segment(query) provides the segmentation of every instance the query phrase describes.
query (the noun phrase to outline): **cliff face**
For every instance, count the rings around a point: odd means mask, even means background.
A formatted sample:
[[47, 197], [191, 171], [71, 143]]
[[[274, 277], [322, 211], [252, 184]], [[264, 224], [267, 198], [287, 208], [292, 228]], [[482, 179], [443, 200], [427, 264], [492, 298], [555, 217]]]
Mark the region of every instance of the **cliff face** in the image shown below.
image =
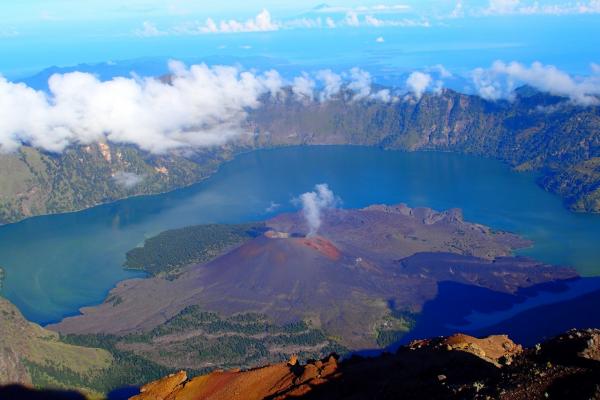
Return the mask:
[[418, 102], [405, 101], [389, 104], [374, 101], [360, 102], [342, 98], [324, 103], [315, 102], [303, 103], [291, 99], [274, 101], [270, 100], [250, 115], [249, 122], [255, 134], [253, 145], [258, 147], [297, 144], [344, 144], [378, 146], [390, 149], [453, 151], [501, 159], [519, 170], [536, 170], [542, 173], [542, 186], [562, 196], [570, 208], [580, 211], [600, 211], [600, 109], [596, 107], [578, 107], [552, 96], [536, 92], [519, 94], [514, 102], [488, 102], [479, 97], [462, 94], [445, 89], [441, 94], [427, 94]]
[[392, 354], [366, 359], [356, 357], [339, 362], [334, 356], [300, 366], [293, 357], [290, 362], [244, 371], [220, 371], [190, 379], [183, 371], [144, 386], [132, 400], [197, 399], [223, 400], [228, 399], [285, 399], [292, 398], [315, 399], [485, 399], [489, 398], [516, 399], [554, 398], [559, 399], [600, 399], [600, 330], [571, 331], [534, 348], [524, 350], [505, 336], [493, 336], [481, 339], [459, 334], [450, 337], [416, 341]]
[[524, 92], [513, 102], [488, 102], [478, 97], [445, 90], [440, 94], [425, 94], [419, 102], [405, 101], [390, 104], [374, 101], [353, 101], [348, 96], [326, 102], [298, 102], [290, 94], [285, 100], [266, 98], [263, 106], [249, 114], [245, 129], [252, 135], [242, 135], [238, 140], [220, 148], [197, 150], [191, 154], [151, 155], [132, 146], [98, 143], [87, 146], [74, 146], [59, 154], [47, 154], [25, 145], [16, 154], [0, 155], [0, 223], [14, 222], [31, 216], [77, 210], [135, 195], [158, 193], [185, 186], [198, 181], [215, 170], [216, 166], [238, 152], [261, 148], [294, 145], [341, 144], [376, 146], [391, 149], [453, 151], [501, 159], [519, 170], [539, 170], [542, 174], [542, 187], [562, 195], [568, 207], [580, 211], [600, 211], [600, 107], [576, 107], [562, 99], [536, 92]]

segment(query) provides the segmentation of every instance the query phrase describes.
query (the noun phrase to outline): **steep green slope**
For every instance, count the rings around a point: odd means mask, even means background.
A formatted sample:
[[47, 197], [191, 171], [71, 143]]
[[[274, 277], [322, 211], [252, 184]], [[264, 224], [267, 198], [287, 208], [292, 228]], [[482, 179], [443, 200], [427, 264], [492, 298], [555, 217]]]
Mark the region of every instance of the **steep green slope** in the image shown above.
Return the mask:
[[567, 206], [574, 210], [600, 212], [600, 174], [598, 159], [600, 155], [600, 107], [579, 107], [562, 99], [533, 91], [522, 90], [514, 102], [489, 102], [479, 97], [461, 94], [448, 89], [439, 94], [426, 94], [419, 102], [405, 101], [387, 104], [375, 101], [357, 102], [348, 97], [324, 103], [301, 103], [289, 98], [284, 101], [266, 101], [265, 106], [253, 112], [248, 122], [255, 134], [252, 146], [260, 147], [296, 144], [344, 144], [378, 146], [389, 149], [453, 151], [497, 158], [506, 162], [518, 170], [535, 170], [541, 173], [540, 183], [547, 189], [556, 192], [564, 198]]
[[98, 143], [93, 145], [72, 147], [59, 154], [48, 154], [27, 146], [22, 147], [17, 153], [0, 155], [0, 223], [14, 222], [30, 216], [65, 212], [87, 208], [99, 204], [135, 195], [159, 193], [192, 184], [213, 172], [217, 161], [208, 157], [200, 158], [203, 162], [194, 162], [176, 155], [155, 156], [145, 153], [135, 147]]
[[0, 224], [14, 222], [30, 216], [77, 210], [135, 195], [158, 193], [192, 184], [212, 173], [220, 163], [243, 151], [261, 148], [296, 145], [337, 144], [377, 146], [389, 149], [453, 151], [497, 158], [506, 162], [518, 170], [535, 170], [541, 173], [540, 184], [563, 197], [567, 206], [574, 210], [600, 212], [600, 174], [598, 165], [600, 156], [600, 107], [579, 107], [563, 99], [530, 90], [520, 90], [515, 101], [490, 102], [478, 97], [445, 90], [438, 94], [426, 94], [418, 101], [402, 101], [391, 103], [367, 100], [354, 102], [349, 95], [326, 102], [298, 102], [288, 95], [284, 100], [264, 98], [264, 106], [250, 113], [245, 127], [253, 135], [242, 135], [236, 142], [220, 148], [197, 150], [192, 154], [151, 155], [132, 146], [99, 143], [86, 146], [73, 146], [61, 154], [46, 154], [25, 145], [17, 153], [0, 155]]
[[61, 341], [58, 334], [26, 321], [17, 308], [4, 299], [0, 298], [0, 384], [13, 383], [22, 383], [42, 387], [77, 388], [92, 395], [100, 393], [92, 385], [88, 385], [88, 380], [103, 373], [113, 363], [113, 358], [110, 353], [104, 350], [71, 345]]

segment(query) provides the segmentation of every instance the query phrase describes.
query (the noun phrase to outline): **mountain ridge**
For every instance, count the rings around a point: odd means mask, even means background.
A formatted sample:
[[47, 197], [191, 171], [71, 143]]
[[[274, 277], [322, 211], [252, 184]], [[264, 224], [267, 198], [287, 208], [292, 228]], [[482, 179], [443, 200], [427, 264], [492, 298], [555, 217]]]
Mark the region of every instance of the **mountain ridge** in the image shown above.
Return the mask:
[[222, 147], [196, 150], [186, 153], [173, 152], [158, 156], [140, 150], [134, 147], [109, 143], [73, 146], [61, 154], [48, 154], [24, 145], [17, 153], [0, 156], [0, 223], [15, 222], [31, 216], [78, 210], [140, 194], [155, 194], [191, 185], [214, 173], [220, 164], [238, 154], [259, 149], [298, 145], [323, 145], [332, 144], [374, 146], [393, 150], [416, 151], [450, 151], [500, 159], [518, 171], [534, 170], [540, 174], [539, 185], [563, 197], [566, 206], [575, 211], [600, 212], [600, 107], [580, 107], [558, 97], [538, 92], [525, 92], [512, 102], [505, 101], [491, 102], [476, 96], [445, 89], [438, 94], [427, 93], [419, 101], [409, 100], [389, 104], [372, 100], [355, 100], [346, 93], [327, 102], [295, 100], [289, 89], [284, 99], [265, 97], [261, 108], [249, 112], [244, 128], [251, 135], [244, 135]]

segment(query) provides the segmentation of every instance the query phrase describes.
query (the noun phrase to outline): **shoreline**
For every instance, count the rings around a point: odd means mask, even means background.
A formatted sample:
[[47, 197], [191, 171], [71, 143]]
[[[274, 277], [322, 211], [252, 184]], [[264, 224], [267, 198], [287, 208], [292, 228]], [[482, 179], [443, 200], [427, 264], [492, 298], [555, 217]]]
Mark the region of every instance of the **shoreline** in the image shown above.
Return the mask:
[[157, 196], [170, 193], [192, 187], [201, 183], [215, 175], [223, 165], [232, 161], [237, 157], [260, 151], [267, 151], [287, 148], [320, 147], [354, 147], [376, 149], [388, 152], [388, 151], [405, 153], [441, 153], [454, 154], [497, 161], [508, 167], [511, 171], [518, 174], [531, 173], [537, 175], [534, 184], [544, 191], [560, 198], [563, 206], [567, 210], [575, 214], [589, 215], [600, 215], [600, 211], [574, 209], [568, 206], [564, 197], [555, 192], [549, 190], [542, 185], [538, 178], [542, 175], [542, 171], [538, 169], [534, 170], [520, 170], [506, 161], [499, 158], [475, 153], [439, 149], [428, 149], [426, 148], [414, 150], [384, 147], [379, 145], [347, 144], [292, 144], [287, 145], [259, 147], [235, 152], [232, 156], [217, 164], [216, 167], [198, 180], [187, 185], [174, 187], [168, 190], [142, 194], [137, 194], [91, 205], [86, 207], [65, 211], [32, 215], [9, 223], [0, 223], [0, 228], [11, 225], [22, 223], [31, 219], [78, 213], [94, 208], [113, 204], [130, 199]]

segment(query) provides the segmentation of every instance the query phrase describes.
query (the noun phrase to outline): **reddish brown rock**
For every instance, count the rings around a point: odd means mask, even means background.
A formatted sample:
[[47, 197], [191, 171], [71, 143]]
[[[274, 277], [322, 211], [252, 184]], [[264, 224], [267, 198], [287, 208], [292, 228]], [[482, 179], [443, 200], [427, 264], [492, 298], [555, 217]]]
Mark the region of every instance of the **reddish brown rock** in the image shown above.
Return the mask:
[[181, 371], [175, 374], [172, 374], [164, 378], [146, 385], [141, 388], [141, 394], [133, 397], [131, 400], [163, 400], [167, 398], [172, 394], [180, 389], [181, 385], [187, 380], [187, 375], [185, 371]]

